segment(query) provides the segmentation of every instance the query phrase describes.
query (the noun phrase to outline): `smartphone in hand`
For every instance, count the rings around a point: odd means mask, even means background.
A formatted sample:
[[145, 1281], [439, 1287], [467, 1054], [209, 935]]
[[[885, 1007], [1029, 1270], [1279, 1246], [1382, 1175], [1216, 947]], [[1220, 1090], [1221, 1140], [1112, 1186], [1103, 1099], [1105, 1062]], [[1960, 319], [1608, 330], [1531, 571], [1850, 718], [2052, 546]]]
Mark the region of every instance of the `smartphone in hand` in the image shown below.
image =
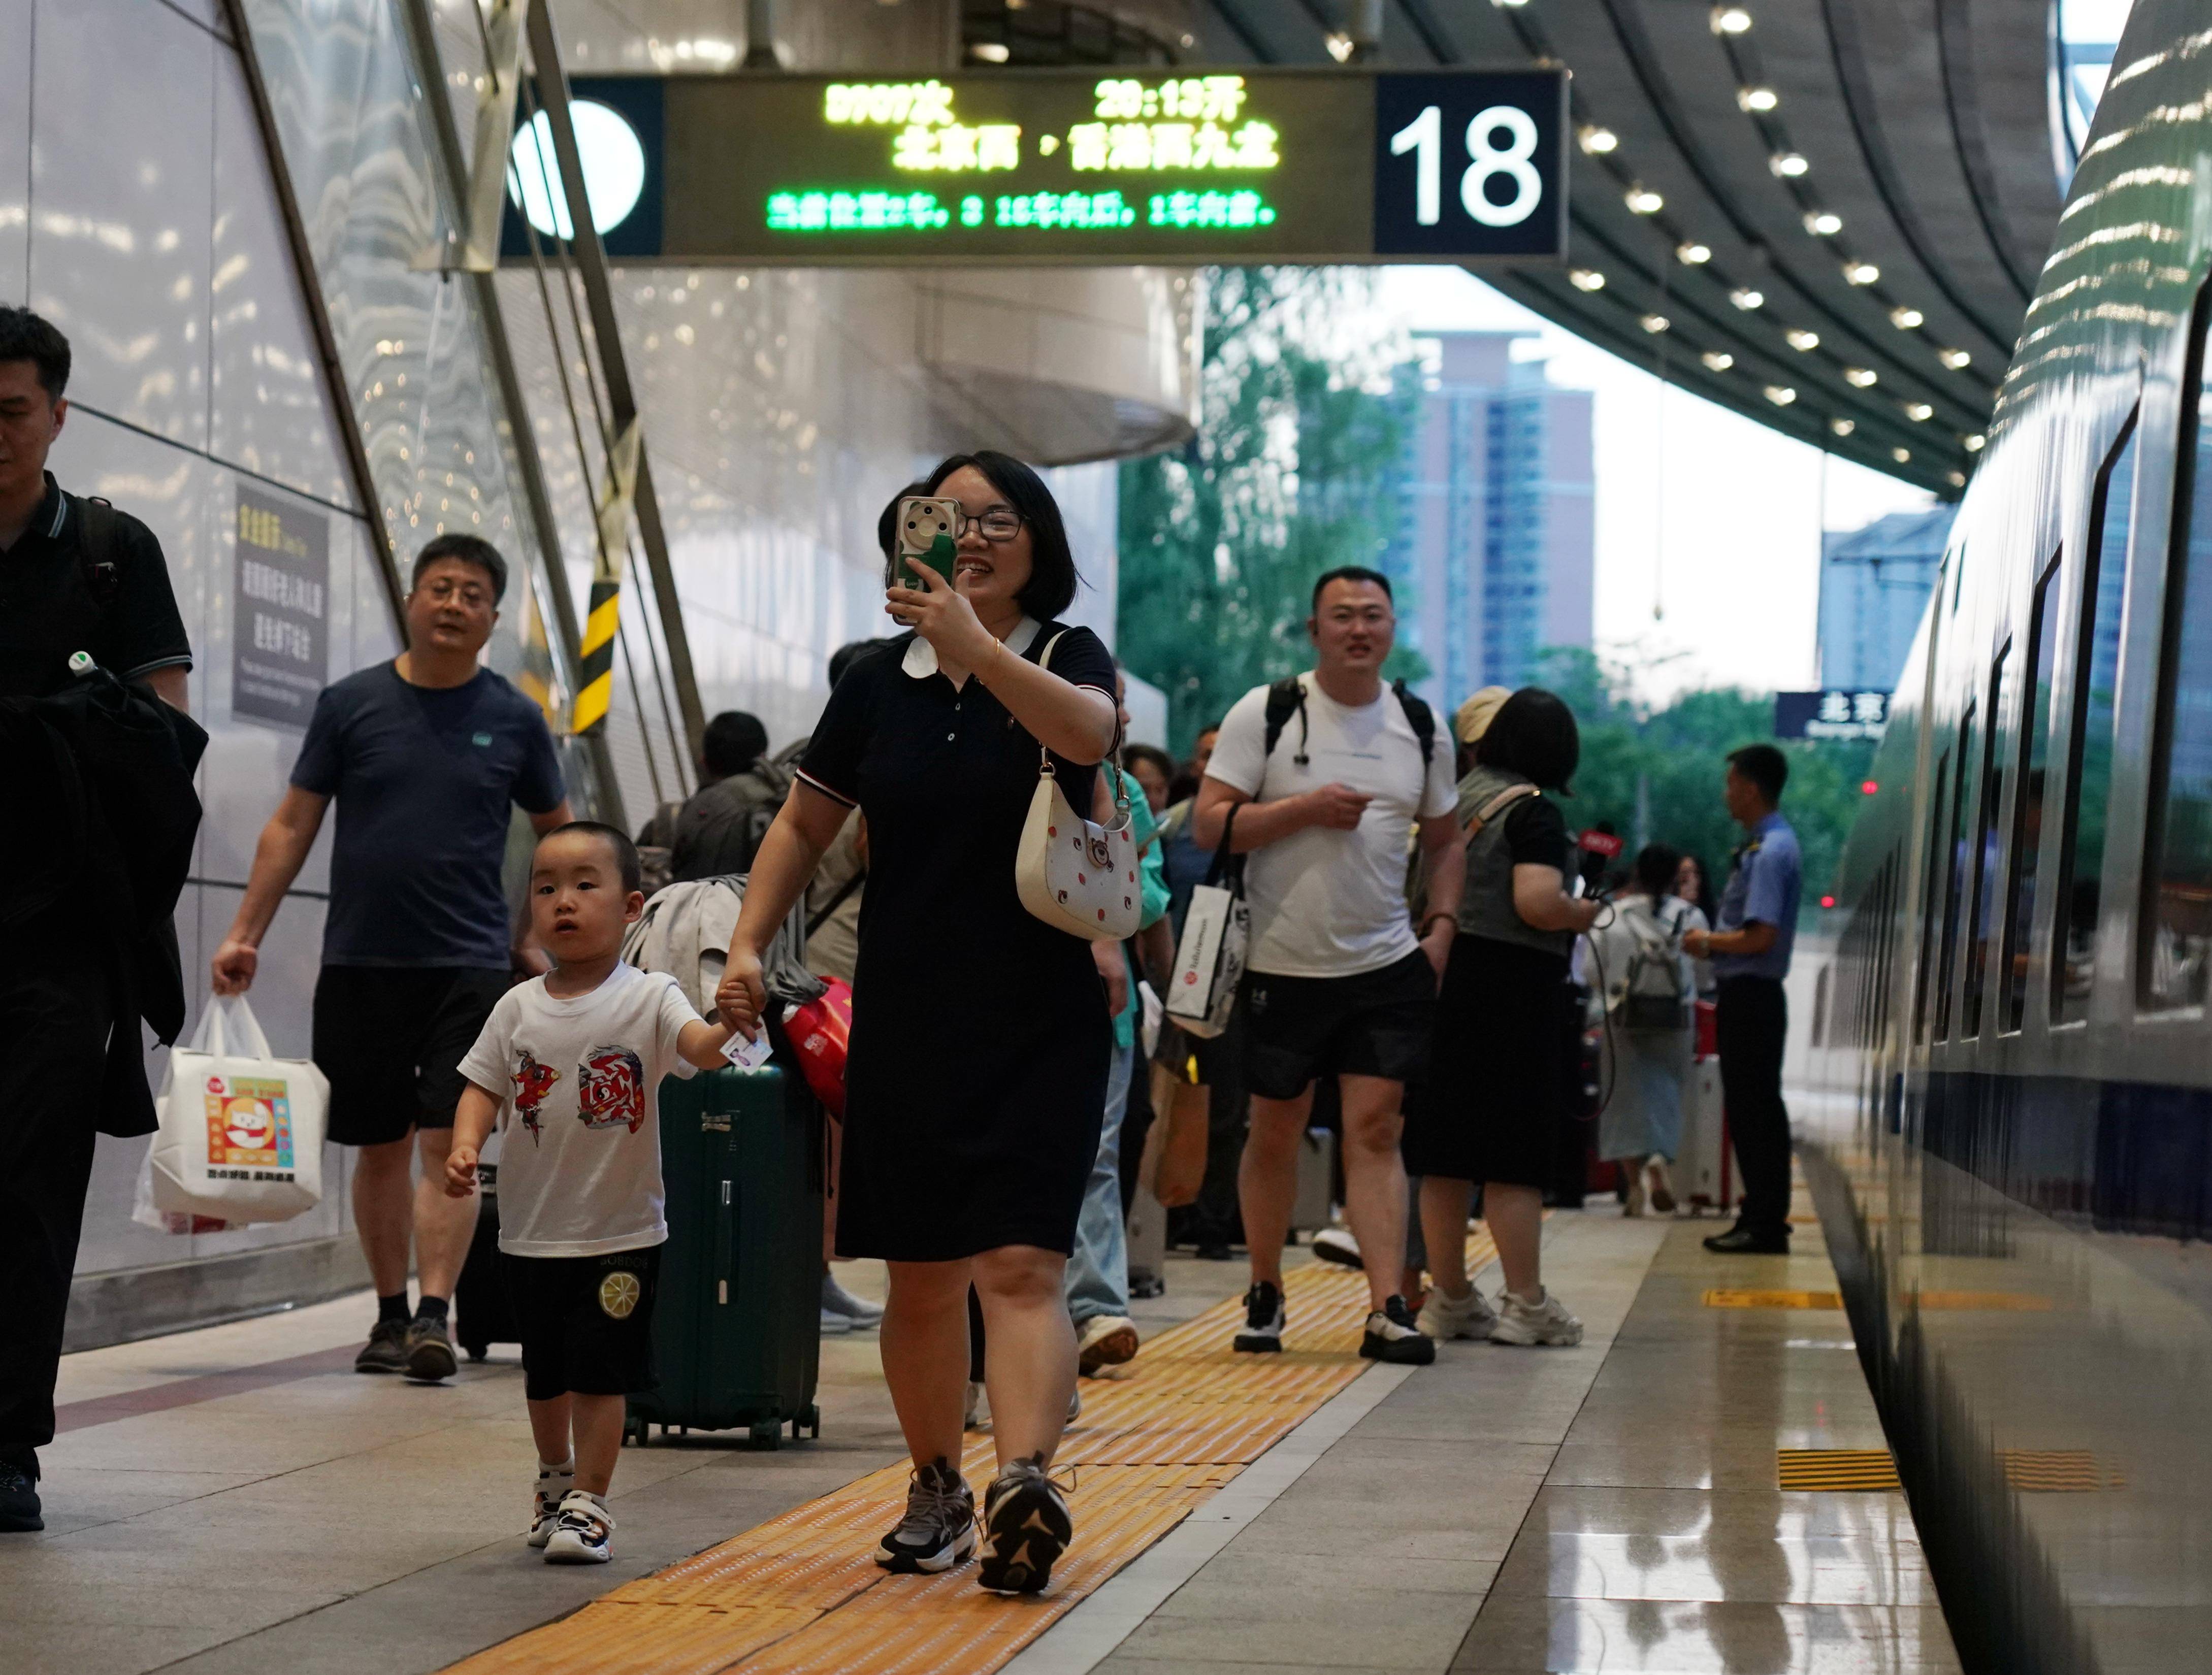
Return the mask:
[[908, 496], [900, 501], [897, 513], [899, 553], [911, 586], [927, 589], [927, 581], [917, 573], [922, 566], [937, 571], [948, 584], [952, 582], [956, 561], [954, 535], [961, 521], [962, 509], [957, 501], [948, 497]]

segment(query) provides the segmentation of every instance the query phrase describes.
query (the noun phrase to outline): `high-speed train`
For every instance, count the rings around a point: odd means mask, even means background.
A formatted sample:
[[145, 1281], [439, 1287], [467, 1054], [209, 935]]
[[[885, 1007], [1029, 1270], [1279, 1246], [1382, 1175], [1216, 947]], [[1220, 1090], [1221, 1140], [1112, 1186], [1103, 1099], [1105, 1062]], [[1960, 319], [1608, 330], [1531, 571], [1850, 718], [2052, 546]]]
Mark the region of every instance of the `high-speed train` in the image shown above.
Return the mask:
[[1794, 1114], [1859, 1340], [1966, 1667], [1996, 1672], [2212, 1670], [2212, 8], [2203, 0], [2136, 0], [1881, 747], [1875, 793], [1849, 841], [1838, 893], [1849, 924], [1820, 988], [1811, 1061], [1817, 1093]]

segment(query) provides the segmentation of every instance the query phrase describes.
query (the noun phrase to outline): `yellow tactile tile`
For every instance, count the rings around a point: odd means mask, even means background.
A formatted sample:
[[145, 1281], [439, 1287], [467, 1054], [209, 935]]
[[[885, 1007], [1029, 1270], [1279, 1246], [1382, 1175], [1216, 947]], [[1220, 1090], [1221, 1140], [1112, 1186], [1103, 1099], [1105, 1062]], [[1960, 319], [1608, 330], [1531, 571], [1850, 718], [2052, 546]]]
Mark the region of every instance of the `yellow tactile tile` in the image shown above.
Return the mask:
[[[1054, 1469], [1070, 1473], [1077, 1539], [1045, 1597], [1010, 1600], [981, 1593], [968, 1566], [939, 1577], [890, 1576], [872, 1563], [873, 1543], [898, 1514], [908, 1478], [904, 1465], [881, 1469], [690, 1558], [618, 1588], [574, 1615], [500, 1644], [453, 1667], [469, 1675], [713, 1675], [740, 1671], [780, 1675], [894, 1675], [994, 1671], [1358, 1375], [1357, 1349], [1367, 1299], [1362, 1275], [1313, 1265], [1287, 1275], [1285, 1350], [1274, 1356], [1238, 1356], [1227, 1347], [1242, 1306], [1229, 1300], [1150, 1341], [1122, 1378], [1085, 1381], [1084, 1414], [1069, 1429]], [[994, 1461], [988, 1436], [970, 1438], [962, 1466], [971, 1484], [987, 1480]], [[1486, 1232], [1468, 1240], [1470, 1269], [1495, 1259]]]

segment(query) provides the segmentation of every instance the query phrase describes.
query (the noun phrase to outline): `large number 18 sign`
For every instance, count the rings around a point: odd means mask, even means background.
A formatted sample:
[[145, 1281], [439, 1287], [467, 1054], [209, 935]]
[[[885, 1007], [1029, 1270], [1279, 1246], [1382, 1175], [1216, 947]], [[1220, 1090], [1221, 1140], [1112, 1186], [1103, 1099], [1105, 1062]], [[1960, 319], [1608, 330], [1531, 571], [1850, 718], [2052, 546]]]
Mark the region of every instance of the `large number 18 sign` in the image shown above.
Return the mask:
[[1375, 248], [1378, 254], [1537, 257], [1564, 254], [1565, 189], [1563, 83], [1554, 74], [1382, 76], [1377, 78]]

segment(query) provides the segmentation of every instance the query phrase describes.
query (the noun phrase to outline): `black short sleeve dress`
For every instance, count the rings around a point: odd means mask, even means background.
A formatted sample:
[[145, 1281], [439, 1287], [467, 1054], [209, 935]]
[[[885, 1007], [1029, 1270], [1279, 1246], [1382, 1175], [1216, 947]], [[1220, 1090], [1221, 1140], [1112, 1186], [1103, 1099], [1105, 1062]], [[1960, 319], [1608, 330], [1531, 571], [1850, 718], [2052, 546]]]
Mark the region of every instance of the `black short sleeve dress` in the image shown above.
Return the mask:
[[[957, 689], [941, 672], [908, 673], [909, 633], [861, 656], [838, 683], [800, 766], [800, 778], [817, 790], [866, 812], [870, 873], [860, 913], [837, 1224], [839, 1254], [906, 1261], [954, 1260], [1012, 1244], [1071, 1252], [1085, 1186], [1097, 1150], [1113, 1036], [1105, 991], [1086, 942], [1033, 918], [1018, 900], [1013, 868], [1021, 830], [1039, 779], [1039, 743], [975, 678]], [[1021, 654], [1034, 663], [1050, 645], [1052, 672], [1112, 695], [1112, 656], [1089, 629], [1043, 623]], [[1053, 757], [1054, 769], [1072, 805], [1089, 811], [1096, 769]]]

